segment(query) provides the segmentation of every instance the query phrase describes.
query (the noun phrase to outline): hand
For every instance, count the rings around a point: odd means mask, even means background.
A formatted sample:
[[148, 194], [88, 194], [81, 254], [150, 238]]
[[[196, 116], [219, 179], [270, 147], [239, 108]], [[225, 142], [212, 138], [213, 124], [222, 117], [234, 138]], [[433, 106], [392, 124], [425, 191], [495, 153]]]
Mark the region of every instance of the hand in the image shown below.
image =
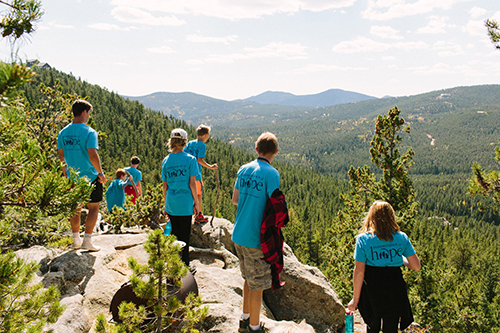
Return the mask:
[[212, 170], [217, 170], [218, 169], [218, 165], [217, 164], [213, 164], [211, 167]]
[[132, 183], [133, 180], [133, 176], [131, 175], [129, 175], [129, 179]]
[[106, 183], [106, 175], [105, 177], [104, 173], [100, 174], [98, 176], [98, 182], [102, 184]]
[[198, 202], [195, 201], [193, 208], [194, 214], [195, 215], [196, 215], [200, 212], [200, 208]]
[[357, 308], [357, 304], [358, 306], [359, 299], [357, 299], [353, 298], [349, 303], [348, 305], [348, 309], [352, 311], [355, 311]]

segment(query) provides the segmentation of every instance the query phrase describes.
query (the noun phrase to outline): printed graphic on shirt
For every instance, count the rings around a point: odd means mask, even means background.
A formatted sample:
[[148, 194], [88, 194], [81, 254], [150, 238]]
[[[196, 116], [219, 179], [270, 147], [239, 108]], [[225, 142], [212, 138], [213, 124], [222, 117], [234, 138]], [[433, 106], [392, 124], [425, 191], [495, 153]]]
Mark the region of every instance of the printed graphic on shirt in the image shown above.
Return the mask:
[[253, 195], [251, 191], [255, 191], [259, 192], [265, 190], [264, 187], [264, 181], [263, 177], [257, 176], [253, 175], [255, 176], [241, 176], [239, 180], [239, 191], [245, 192], [249, 195], [257, 196], [258, 194]]
[[186, 181], [186, 178], [190, 177], [189, 176], [188, 169], [184, 166], [175, 166], [168, 168], [164, 171], [164, 175], [168, 178], [168, 182], [170, 183], [175, 182]]
[[63, 137], [62, 138], [63, 147], [69, 150], [79, 150], [80, 146], [80, 137], [78, 136], [65, 136]]
[[370, 247], [370, 251], [368, 253], [369, 257], [371, 254], [371, 260], [374, 261], [381, 260], [393, 262], [394, 258], [399, 259], [403, 254], [403, 244], [395, 243], [396, 244], [384, 245], [374, 246]]

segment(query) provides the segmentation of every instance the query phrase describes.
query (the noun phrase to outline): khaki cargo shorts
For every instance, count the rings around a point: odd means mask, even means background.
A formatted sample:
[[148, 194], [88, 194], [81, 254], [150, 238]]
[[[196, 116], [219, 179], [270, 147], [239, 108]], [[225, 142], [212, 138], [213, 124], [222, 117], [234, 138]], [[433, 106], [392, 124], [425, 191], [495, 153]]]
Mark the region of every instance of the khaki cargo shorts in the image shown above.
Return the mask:
[[237, 244], [234, 244], [240, 263], [240, 268], [242, 276], [248, 283], [250, 290], [265, 290], [271, 288], [272, 284], [271, 265], [259, 258], [265, 257], [261, 248], [252, 248], [241, 246]]

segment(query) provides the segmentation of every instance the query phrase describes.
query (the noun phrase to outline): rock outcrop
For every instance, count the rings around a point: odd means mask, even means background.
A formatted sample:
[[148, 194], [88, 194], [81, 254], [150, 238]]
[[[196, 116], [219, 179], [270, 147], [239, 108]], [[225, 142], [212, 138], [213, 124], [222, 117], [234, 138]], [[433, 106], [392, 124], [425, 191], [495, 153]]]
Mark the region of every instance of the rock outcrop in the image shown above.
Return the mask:
[[[148, 235], [144, 232], [135, 234], [103, 235], [94, 236], [93, 241], [102, 248], [100, 252], [87, 252], [82, 250], [58, 249], [47, 249], [39, 246], [17, 251], [16, 254], [23, 259], [40, 263], [40, 269], [34, 282], [42, 282], [44, 286], [55, 285], [61, 290], [61, 303], [68, 307], [56, 323], [49, 327], [57, 333], [73, 332], [82, 333], [92, 332], [96, 315], [101, 312], [110, 318], [109, 308], [112, 297], [132, 272], [128, 267], [127, 258], [133, 256], [141, 263], [147, 263], [147, 254], [142, 246]], [[199, 327], [201, 332], [235, 332], [241, 311], [243, 281], [240, 274], [238, 260], [234, 253], [234, 247], [231, 239], [232, 223], [222, 219], [214, 219], [213, 227], [208, 224], [193, 226], [190, 253], [193, 264], [197, 266], [196, 280], [200, 294], [204, 302], [209, 308], [208, 316]], [[344, 320], [344, 309], [331, 286], [321, 272], [316, 268], [301, 264], [288, 246], [286, 247], [285, 268], [281, 277], [286, 283], [284, 287], [277, 291], [266, 291], [264, 298], [264, 307], [262, 319], [269, 329], [279, 325], [281, 321], [300, 321], [304, 319], [315, 328], [316, 332], [335, 332], [341, 330]]]

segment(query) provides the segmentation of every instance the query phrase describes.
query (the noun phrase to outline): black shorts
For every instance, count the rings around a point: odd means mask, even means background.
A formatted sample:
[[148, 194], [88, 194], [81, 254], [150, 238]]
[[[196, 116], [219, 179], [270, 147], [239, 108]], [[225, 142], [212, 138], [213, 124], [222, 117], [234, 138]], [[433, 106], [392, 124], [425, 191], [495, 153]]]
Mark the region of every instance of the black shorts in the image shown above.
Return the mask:
[[102, 183], [98, 182], [99, 178], [98, 176], [90, 185], [94, 187], [90, 197], [90, 203], [97, 203], [102, 201], [103, 199], [103, 187]]

